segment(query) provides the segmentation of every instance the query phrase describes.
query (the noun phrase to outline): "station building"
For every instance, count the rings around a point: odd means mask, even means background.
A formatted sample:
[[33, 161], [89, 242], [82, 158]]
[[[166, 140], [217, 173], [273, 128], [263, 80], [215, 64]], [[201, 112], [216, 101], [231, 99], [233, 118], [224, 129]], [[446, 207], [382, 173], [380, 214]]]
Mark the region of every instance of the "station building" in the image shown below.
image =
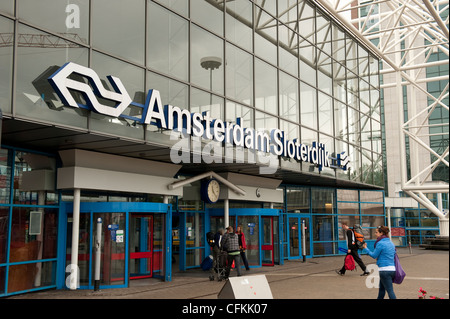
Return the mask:
[[9, 0], [0, 2], [0, 106], [1, 110], [0, 189], [0, 297], [44, 289], [90, 289], [94, 287], [98, 228], [100, 232], [100, 285], [101, 289], [128, 287], [133, 280], [150, 277], [170, 282], [173, 272], [197, 268], [210, 252], [205, 233], [229, 226], [242, 226], [247, 242], [247, 257], [252, 268], [282, 264], [287, 260], [340, 254], [345, 244], [341, 229], [341, 223], [362, 224], [368, 244], [373, 246], [375, 228], [385, 223], [381, 134], [379, 58], [314, 2], [299, 0], [258, 1], [80, 0]]

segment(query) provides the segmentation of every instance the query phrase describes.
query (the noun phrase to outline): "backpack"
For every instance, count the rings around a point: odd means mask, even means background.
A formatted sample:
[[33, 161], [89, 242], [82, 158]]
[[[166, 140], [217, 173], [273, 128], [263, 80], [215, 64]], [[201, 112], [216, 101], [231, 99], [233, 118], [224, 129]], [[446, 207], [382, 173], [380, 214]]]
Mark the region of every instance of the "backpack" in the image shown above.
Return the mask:
[[361, 225], [358, 224], [353, 226], [353, 231], [355, 238], [355, 243], [358, 248], [359, 249], [363, 249], [363, 246], [365, 243], [364, 237]]
[[351, 254], [347, 254], [345, 258], [345, 261], [344, 265], [346, 270], [348, 270], [353, 271], [356, 267], [353, 256]]
[[215, 236], [213, 232], [209, 232], [206, 234], [207, 242], [208, 243], [210, 247], [214, 247], [215, 243], [214, 236]]

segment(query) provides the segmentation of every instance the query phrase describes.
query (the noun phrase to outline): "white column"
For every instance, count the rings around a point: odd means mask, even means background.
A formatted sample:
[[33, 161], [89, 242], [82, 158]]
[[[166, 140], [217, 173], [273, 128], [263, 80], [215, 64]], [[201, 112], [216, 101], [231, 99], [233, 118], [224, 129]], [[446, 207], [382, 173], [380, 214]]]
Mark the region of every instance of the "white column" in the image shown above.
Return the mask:
[[76, 290], [78, 285], [79, 280], [78, 275], [79, 277], [78, 268], [78, 257], [79, 235], [80, 213], [80, 189], [74, 189], [73, 204], [73, 212], [72, 235], [72, 242], [71, 255], [70, 286], [70, 290]]
[[391, 233], [392, 235], [391, 222], [391, 207], [386, 207], [387, 213], [387, 227], [388, 227], [390, 231], [389, 232], [389, 237], [392, 241], [392, 237]]
[[229, 199], [225, 199], [224, 202], [224, 224], [225, 228], [229, 226]]

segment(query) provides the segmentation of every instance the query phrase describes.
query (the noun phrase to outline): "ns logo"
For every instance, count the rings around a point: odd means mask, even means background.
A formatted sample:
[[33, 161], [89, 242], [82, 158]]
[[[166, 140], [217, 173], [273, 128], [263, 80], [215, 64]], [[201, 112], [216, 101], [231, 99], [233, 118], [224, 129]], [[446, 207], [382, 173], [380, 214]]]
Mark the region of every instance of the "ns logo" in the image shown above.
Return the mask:
[[[115, 92], [105, 89], [98, 75], [92, 69], [76, 64], [72, 62], [68, 62], [56, 71], [48, 80], [64, 104], [76, 108], [80, 107], [89, 109], [90, 108], [99, 113], [116, 117], [120, 116], [125, 109], [129, 106], [132, 101], [120, 79], [113, 76], [107, 77]], [[77, 104], [69, 89], [83, 93], [86, 99], [88, 105]], [[68, 78], [73, 74], [77, 74], [88, 78], [89, 84]], [[116, 102], [116, 106], [108, 106], [100, 103], [96, 96]]]

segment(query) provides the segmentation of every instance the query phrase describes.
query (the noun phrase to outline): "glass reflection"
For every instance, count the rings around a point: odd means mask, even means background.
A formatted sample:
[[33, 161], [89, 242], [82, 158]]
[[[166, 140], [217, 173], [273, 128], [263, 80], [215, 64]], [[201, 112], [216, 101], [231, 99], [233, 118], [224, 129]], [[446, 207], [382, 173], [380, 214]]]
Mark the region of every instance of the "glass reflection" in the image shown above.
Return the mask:
[[192, 26], [191, 31], [191, 57], [190, 61], [191, 75], [191, 82], [203, 88], [222, 94], [224, 90], [224, 77], [223, 54], [223, 40], [218, 38], [198, 27]]
[[226, 86], [227, 96], [242, 103], [253, 105], [253, 69], [252, 56], [244, 51], [243, 51], [232, 45], [228, 44], [226, 50], [227, 54], [226, 75]]
[[277, 70], [273, 67], [262, 61], [256, 58], [255, 63], [255, 108], [274, 114], [278, 114], [277, 91]]
[[[75, 108], [63, 106], [47, 79], [52, 74], [60, 67], [67, 62], [71, 61], [87, 67], [88, 54], [88, 50], [72, 43], [35, 29], [24, 26], [19, 24], [18, 34], [32, 38], [37, 44], [32, 46], [20, 45], [18, 49], [16, 100], [15, 110], [17, 115], [21, 115], [29, 118], [81, 128], [87, 128], [87, 121], [86, 116], [89, 111], [79, 108]], [[75, 94], [74, 97], [79, 102], [86, 104], [81, 94]], [[77, 80], [84, 81], [79, 76]]]
[[[97, 0], [92, 2], [92, 43], [95, 48], [101, 49], [130, 60], [136, 63], [144, 64], [145, 40], [145, 0], [128, 1], [114, 0]], [[119, 16], [120, 19], [114, 18]]]
[[187, 21], [151, 2], [148, 3], [148, 12], [149, 18], [147, 30], [148, 30], [147, 55], [147, 65], [151, 68], [164, 73], [184, 80], [188, 80], [188, 25]]
[[11, 90], [12, 80], [13, 42], [14, 36], [13, 38], [14, 24], [12, 21], [2, 17], [0, 17], [0, 30], [2, 30], [2, 36], [5, 42], [0, 47], [0, 107], [3, 113], [11, 113]]
[[70, 2], [57, 0], [42, 0], [38, 1], [32, 0], [21, 0], [17, 2], [18, 6], [18, 13], [20, 18], [38, 26], [59, 33], [63, 36], [71, 40], [87, 44], [89, 43], [89, 0], [71, 0]]

